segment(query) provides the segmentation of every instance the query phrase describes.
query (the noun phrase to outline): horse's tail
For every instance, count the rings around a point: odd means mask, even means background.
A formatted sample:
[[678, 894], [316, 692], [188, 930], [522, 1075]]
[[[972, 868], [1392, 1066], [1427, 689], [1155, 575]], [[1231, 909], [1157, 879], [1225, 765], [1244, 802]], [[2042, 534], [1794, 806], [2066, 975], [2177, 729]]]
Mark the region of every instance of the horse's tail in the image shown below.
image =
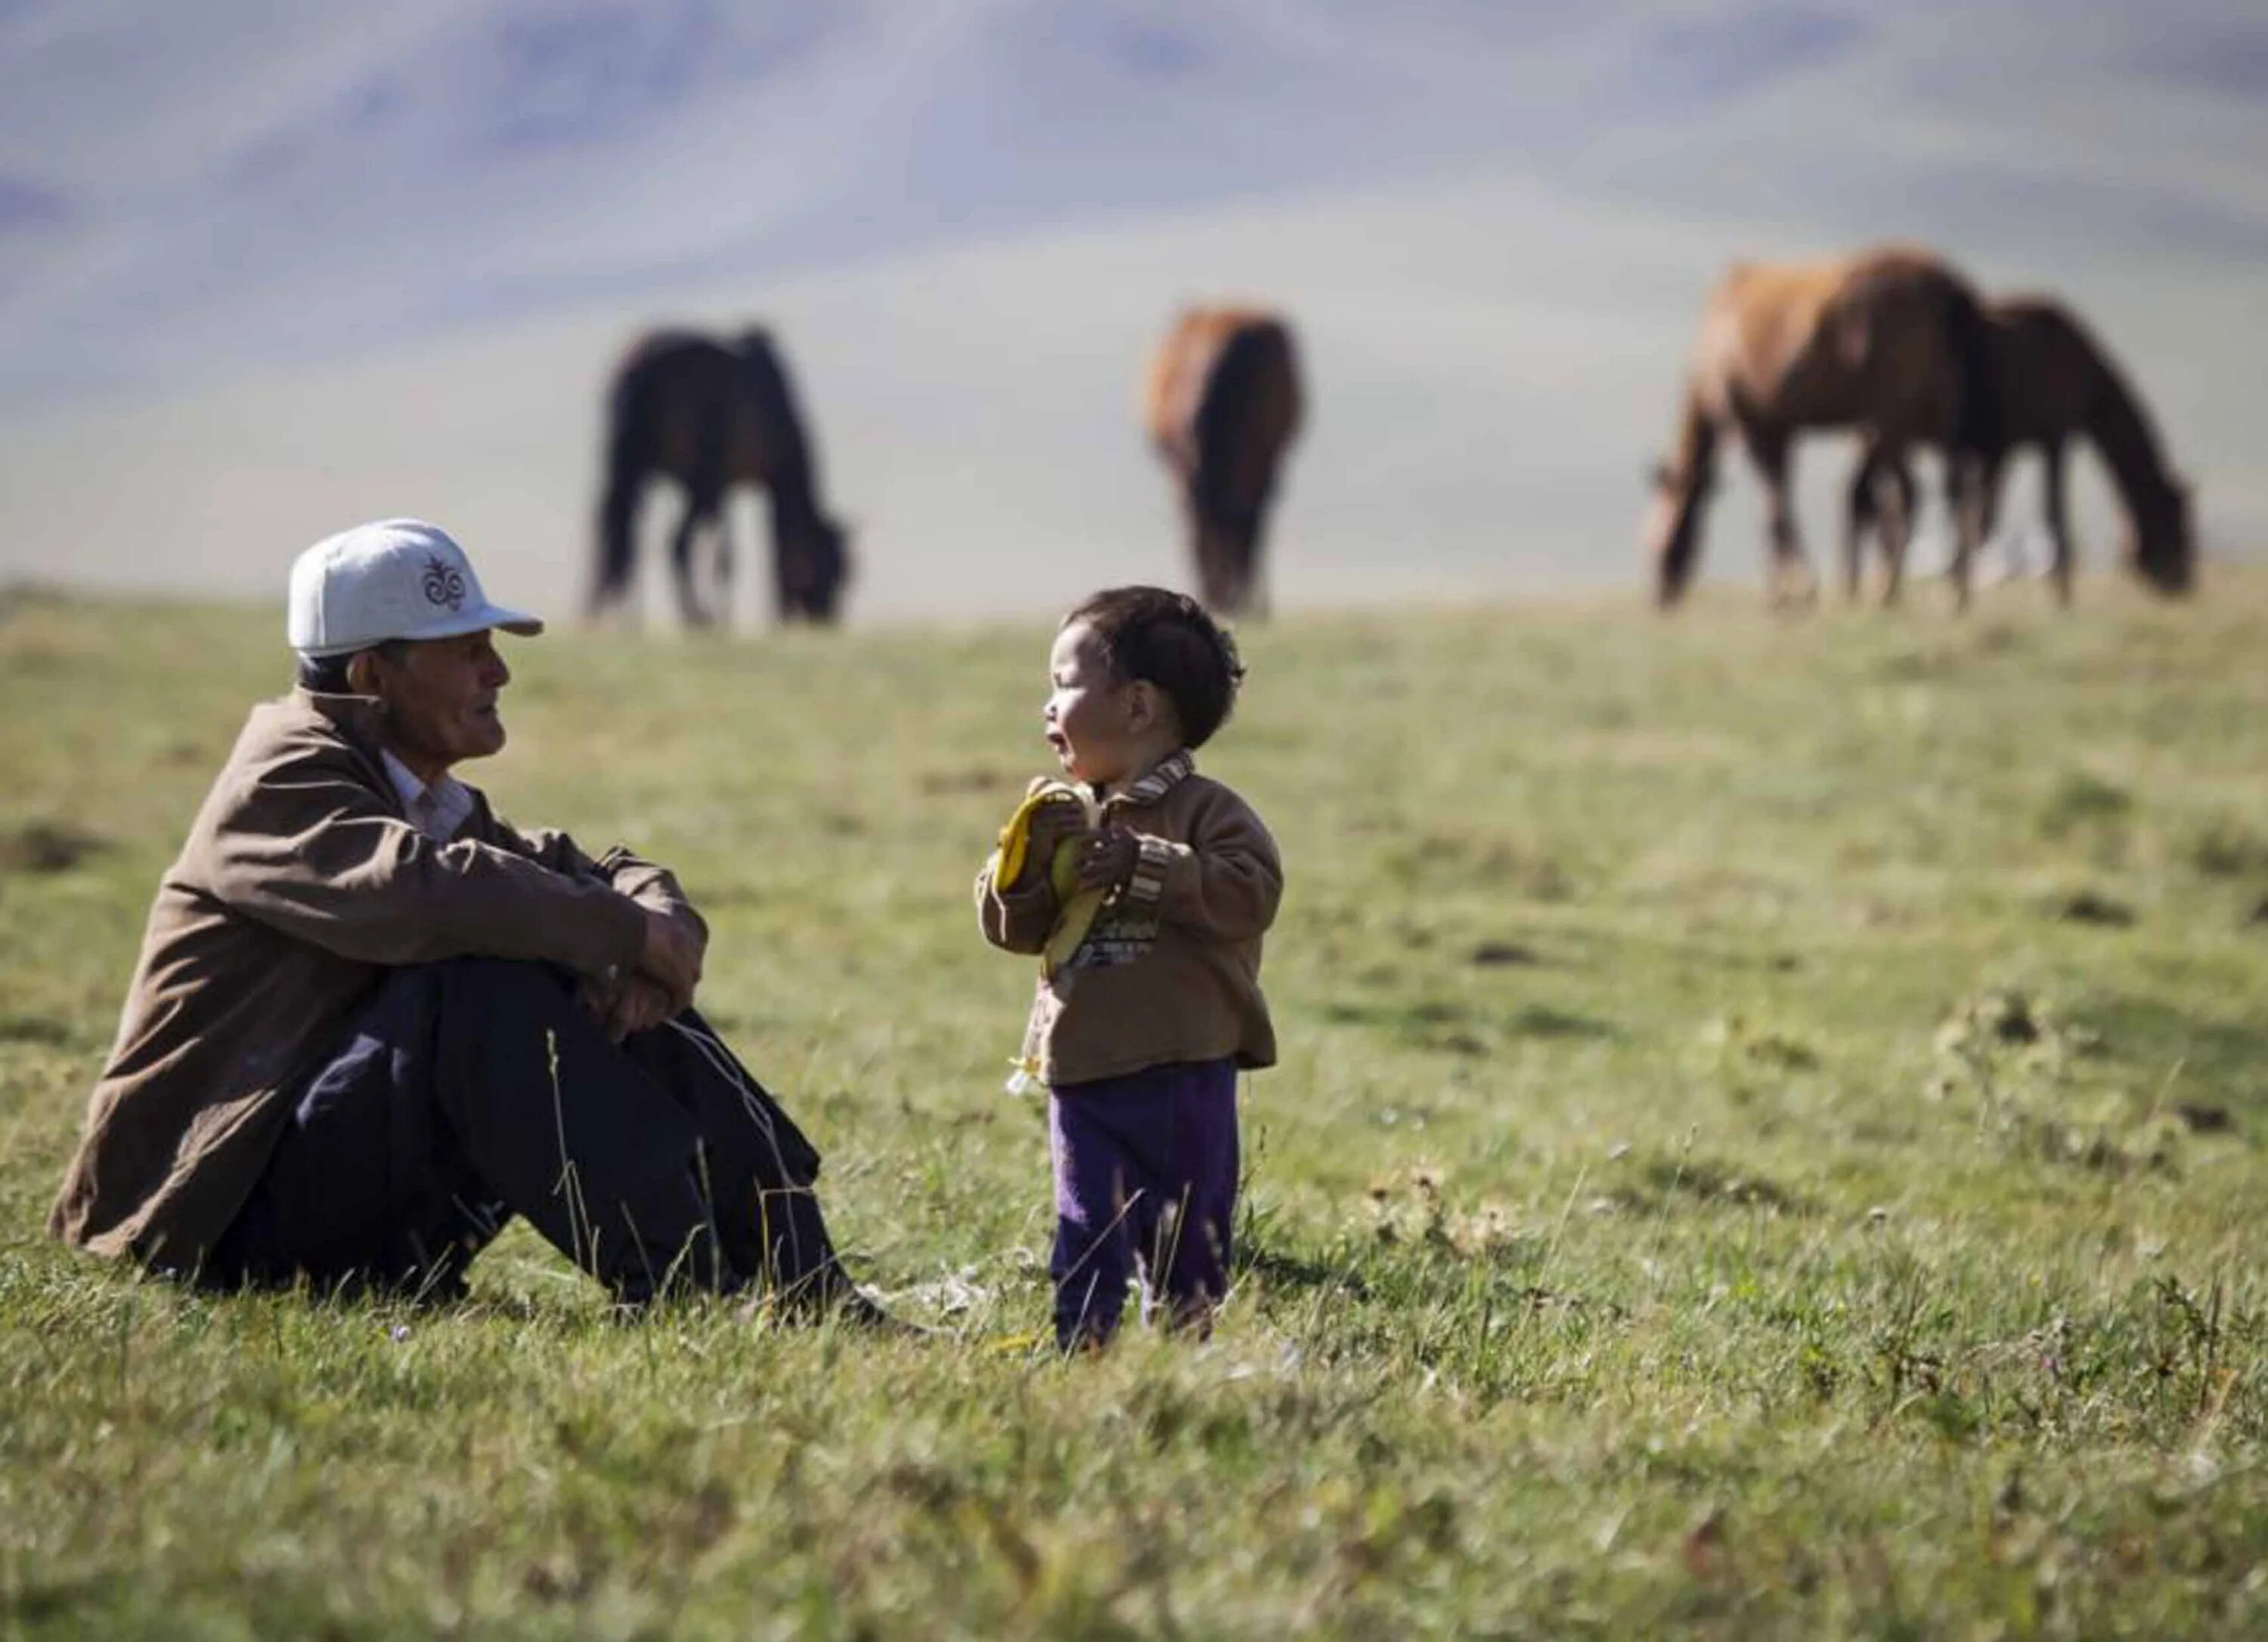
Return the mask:
[[1701, 518], [1713, 488], [1719, 425], [1705, 400], [1700, 380], [1690, 377], [1681, 395], [1675, 445], [1670, 458], [1655, 468], [1651, 477], [1656, 495], [1640, 526], [1641, 549], [1655, 572], [1657, 601], [1664, 607], [1675, 604], [1685, 593], [1697, 567], [1701, 540]]
[[1284, 367], [1288, 342], [1280, 327], [1271, 322], [1241, 326], [1224, 342], [1208, 376], [1194, 419], [1195, 465], [1192, 483], [1198, 503], [1216, 517], [1231, 518], [1264, 500], [1272, 472], [1252, 473], [1243, 442], [1254, 431], [1260, 399], [1268, 386], [1268, 374]]
[[1681, 399], [1675, 447], [1671, 460], [1673, 471], [1683, 482], [1705, 490], [1713, 484], [1716, 453], [1719, 434], [1718, 422], [1705, 405], [1699, 382], [1689, 380]]
[[623, 596], [629, 585], [635, 549], [634, 520], [651, 440], [651, 380], [638, 350], [634, 350], [619, 369], [608, 394], [603, 456], [604, 476], [596, 526], [596, 559], [590, 606], [594, 614]]
[[1236, 563], [1199, 568], [1209, 585], [1218, 585], [1231, 606], [1241, 601], [1252, 577], [1261, 529], [1273, 487], [1278, 451], [1256, 449], [1252, 442], [1266, 437], [1267, 397], [1271, 391], [1292, 392], [1292, 366], [1290, 337], [1279, 322], [1269, 320], [1238, 327], [1223, 343], [1207, 377], [1193, 421], [1194, 463], [1189, 482], [1192, 500], [1201, 519], [1211, 526], [1203, 537], [1226, 541]]

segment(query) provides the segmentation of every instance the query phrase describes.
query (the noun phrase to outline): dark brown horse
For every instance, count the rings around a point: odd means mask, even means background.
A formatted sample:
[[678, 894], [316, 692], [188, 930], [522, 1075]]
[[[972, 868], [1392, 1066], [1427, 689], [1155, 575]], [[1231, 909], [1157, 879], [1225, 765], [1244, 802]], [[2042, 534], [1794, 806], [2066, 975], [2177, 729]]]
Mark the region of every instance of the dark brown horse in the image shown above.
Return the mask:
[[1304, 407], [1296, 347], [1285, 321], [1264, 311], [1219, 307], [1185, 309], [1152, 359], [1144, 392], [1144, 423], [1153, 446], [1179, 480], [1204, 601], [1226, 615], [1264, 607], [1258, 563], [1279, 461], [1300, 430]]
[[831, 622], [850, 571], [844, 532], [821, 507], [817, 461], [785, 368], [766, 331], [752, 328], [726, 340], [676, 329], [652, 332], [634, 344], [617, 371], [609, 396], [605, 483], [598, 517], [599, 563], [588, 608], [594, 617], [622, 601], [628, 590], [635, 555], [637, 506], [650, 478], [666, 475], [683, 487], [686, 508], [673, 537], [672, 553], [679, 607], [688, 624], [704, 625], [715, 618], [696, 586], [693, 550], [702, 532], [715, 536], [717, 581], [728, 595], [733, 553], [722, 507], [732, 486], [760, 485], [769, 496], [774, 553], [776, 615], [784, 621]]
[[1667, 607], [1681, 598], [1697, 563], [1702, 515], [1714, 481], [1717, 445], [1724, 430], [1736, 431], [1766, 487], [1771, 561], [1767, 592], [1775, 602], [1815, 597], [1815, 584], [1796, 529], [1790, 490], [1791, 446], [1798, 432], [1816, 429], [1858, 429], [1875, 446], [1900, 460], [1914, 445], [1932, 445], [1947, 451], [1960, 483], [1956, 585], [1965, 603], [1967, 557], [1982, 532], [1975, 479], [1981, 453], [1992, 445], [1993, 416], [1978, 304], [1967, 282], [1938, 257], [1917, 248], [1884, 247], [1819, 264], [1735, 264], [1708, 298], [1683, 394], [1677, 450], [1654, 474], [1656, 498], [1642, 527], [1642, 546], [1655, 569], [1657, 597]]
[[[2116, 364], [2073, 313], [2052, 298], [2026, 296], [1986, 304], [1988, 351], [1993, 372], [1999, 438], [1983, 465], [1984, 530], [1989, 535], [1996, 520], [2000, 482], [2007, 460], [2026, 445], [2042, 451], [2045, 521], [2052, 542], [2051, 578], [2058, 602], [2070, 603], [2073, 565], [2066, 506], [2065, 480], [2067, 447], [2073, 438], [2089, 440], [2105, 461], [2130, 523], [2124, 558], [2132, 571], [2161, 593], [2187, 593], [2194, 582], [2195, 556], [2188, 487], [2168, 465], [2150, 413]], [[1904, 552], [1904, 533], [1895, 526], [1910, 511], [1913, 482], [1904, 463], [1879, 448], [1870, 448], [1854, 476], [1849, 499], [1848, 549], [1854, 563], [1868, 527], [1881, 526], [1884, 553], [1894, 561]]]

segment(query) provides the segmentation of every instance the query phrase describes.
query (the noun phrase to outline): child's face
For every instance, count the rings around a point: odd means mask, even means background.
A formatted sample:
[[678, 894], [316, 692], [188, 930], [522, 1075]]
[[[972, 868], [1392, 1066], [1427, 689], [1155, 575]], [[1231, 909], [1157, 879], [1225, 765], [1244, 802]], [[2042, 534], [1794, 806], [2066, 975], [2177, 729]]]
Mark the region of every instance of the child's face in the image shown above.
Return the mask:
[[1145, 750], [1146, 697], [1152, 693], [1139, 684], [1116, 681], [1089, 625], [1074, 622], [1057, 634], [1049, 656], [1050, 692], [1043, 711], [1043, 733], [1067, 775], [1097, 787], [1120, 781], [1134, 772]]

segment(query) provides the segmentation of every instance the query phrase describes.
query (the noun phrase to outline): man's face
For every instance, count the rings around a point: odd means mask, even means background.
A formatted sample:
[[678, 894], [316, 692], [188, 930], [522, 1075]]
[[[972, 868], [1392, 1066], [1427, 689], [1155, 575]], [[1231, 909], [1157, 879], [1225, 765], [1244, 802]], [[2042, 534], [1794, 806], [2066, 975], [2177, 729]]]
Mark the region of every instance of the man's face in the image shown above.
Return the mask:
[[512, 676], [486, 629], [463, 636], [409, 643], [398, 660], [373, 652], [369, 659], [368, 691], [379, 696], [385, 707], [384, 739], [394, 754], [429, 784], [457, 762], [493, 755], [504, 747], [507, 736], [497, 711], [497, 696]]

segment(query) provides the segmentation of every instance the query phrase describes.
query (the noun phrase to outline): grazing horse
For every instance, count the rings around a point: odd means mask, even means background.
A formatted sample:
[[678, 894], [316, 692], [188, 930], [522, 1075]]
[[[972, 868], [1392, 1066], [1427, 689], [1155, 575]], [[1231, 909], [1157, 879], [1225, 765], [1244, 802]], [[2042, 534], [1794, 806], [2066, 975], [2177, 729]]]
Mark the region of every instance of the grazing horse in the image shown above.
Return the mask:
[[726, 340], [676, 329], [651, 332], [631, 348], [618, 368], [609, 395], [605, 482], [598, 516], [598, 565], [588, 611], [596, 617], [624, 599], [633, 564], [637, 504], [651, 476], [667, 475], [684, 488], [686, 507], [673, 537], [673, 563], [680, 610], [688, 625], [705, 625], [715, 618], [695, 584], [694, 546], [703, 531], [715, 535], [717, 579], [728, 604], [733, 552], [722, 508], [729, 489], [742, 482], [762, 486], [769, 495], [774, 554], [776, 615], [782, 620], [833, 621], [850, 569], [843, 530], [821, 510], [815, 455], [784, 364], [766, 331], [753, 328]]
[[1211, 609], [1231, 615], [1265, 605], [1257, 567], [1279, 460], [1300, 430], [1304, 408], [1296, 349], [1288, 326], [1278, 316], [1256, 310], [1218, 307], [1185, 309], [1152, 359], [1144, 391], [1144, 422], [1153, 447], [1180, 481], [1204, 601]]
[[[1656, 570], [1658, 600], [1667, 607], [1682, 597], [1697, 562], [1702, 514], [1713, 485], [1717, 442], [1727, 426], [1737, 431], [1767, 490], [1771, 563], [1767, 593], [1775, 603], [1815, 597], [1815, 584], [1796, 530], [1790, 489], [1791, 446], [1801, 430], [1855, 428], [1896, 460], [1918, 443], [1942, 447], [1963, 504], [1957, 508], [1956, 591], [1966, 604], [1968, 557], [1981, 531], [1974, 472], [1992, 439], [1993, 414], [1978, 303], [1966, 281], [1941, 260], [1919, 249], [1889, 247], [1819, 264], [1734, 264], [1708, 298], [1684, 389], [1677, 449], [1653, 474], [1656, 497], [1641, 528], [1642, 546]], [[1895, 578], [1885, 588], [1885, 603], [1898, 596]]]
[[[2071, 311], [2045, 297], [2014, 297], [1986, 304], [1984, 313], [1999, 424], [1997, 446], [1986, 453], [1982, 472], [1984, 533], [1989, 536], [1995, 522], [2005, 463], [2022, 446], [2036, 445], [2042, 452], [2044, 513], [2053, 550], [2051, 575], [2058, 602], [2070, 604], [2073, 563], [2066, 516], [2065, 484], [2066, 446], [2074, 437], [2090, 440], [2109, 468], [2130, 525], [2124, 557], [2132, 570], [2154, 588], [2171, 596], [2191, 590], [2196, 562], [2188, 486], [2168, 465], [2151, 416], [2115, 363]], [[1910, 507], [1913, 482], [1904, 465], [1880, 448], [1869, 448], [1854, 477], [1850, 493], [1847, 543], [1855, 556], [1867, 528], [1881, 522], [1886, 499], [1892, 512]], [[1902, 553], [1904, 540], [1885, 530], [1883, 546], [1889, 555]]]

